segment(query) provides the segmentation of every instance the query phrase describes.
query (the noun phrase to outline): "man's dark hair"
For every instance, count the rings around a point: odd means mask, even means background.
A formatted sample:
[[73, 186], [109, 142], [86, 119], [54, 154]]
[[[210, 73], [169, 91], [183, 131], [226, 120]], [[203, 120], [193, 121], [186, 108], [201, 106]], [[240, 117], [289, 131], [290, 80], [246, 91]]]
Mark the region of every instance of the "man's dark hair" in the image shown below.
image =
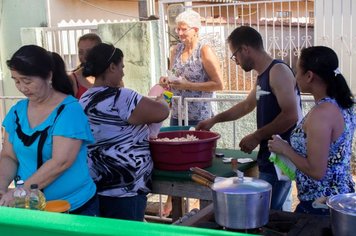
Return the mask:
[[259, 50], [263, 49], [263, 41], [261, 36], [260, 33], [253, 28], [248, 26], [241, 26], [232, 31], [232, 33], [228, 36], [227, 41], [235, 48], [237, 48], [242, 45], [246, 45]]

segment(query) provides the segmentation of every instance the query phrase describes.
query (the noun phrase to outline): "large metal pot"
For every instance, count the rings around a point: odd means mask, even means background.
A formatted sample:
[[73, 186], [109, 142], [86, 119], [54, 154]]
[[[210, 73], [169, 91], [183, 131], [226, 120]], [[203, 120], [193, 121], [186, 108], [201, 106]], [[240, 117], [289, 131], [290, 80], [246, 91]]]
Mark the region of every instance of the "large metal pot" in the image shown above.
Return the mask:
[[328, 199], [326, 203], [330, 210], [331, 224], [333, 235], [337, 235], [348, 236], [355, 235], [356, 229], [356, 193], [349, 193], [347, 194], [341, 194], [333, 196]]
[[233, 177], [217, 182], [212, 185], [214, 207], [215, 221], [219, 224], [231, 229], [248, 229], [260, 227], [268, 223], [272, 188], [270, 184], [263, 180], [247, 177]]
[[223, 178], [219, 177], [218, 180], [214, 174], [212, 178], [208, 178], [207, 174], [200, 175], [195, 172], [198, 176], [194, 175], [192, 176], [195, 181], [204, 184], [212, 189], [214, 209], [215, 221], [220, 225], [232, 229], [251, 229], [260, 227], [268, 223], [270, 205], [271, 201], [272, 187], [267, 181], [249, 177], [237, 177]]

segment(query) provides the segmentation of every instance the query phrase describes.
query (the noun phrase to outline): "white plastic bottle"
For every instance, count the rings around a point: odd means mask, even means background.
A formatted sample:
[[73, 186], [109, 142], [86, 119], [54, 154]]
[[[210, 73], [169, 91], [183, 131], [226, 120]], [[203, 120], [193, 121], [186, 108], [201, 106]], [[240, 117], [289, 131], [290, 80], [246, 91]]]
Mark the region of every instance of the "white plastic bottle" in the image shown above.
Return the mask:
[[24, 181], [22, 180], [18, 180], [16, 183], [16, 187], [14, 193], [13, 192], [14, 202], [14, 207], [19, 208], [26, 208], [26, 197], [27, 193], [25, 189], [24, 188]]
[[27, 208], [32, 209], [38, 210], [42, 210], [45, 208], [46, 204], [46, 200], [44, 194], [38, 189], [38, 185], [36, 184], [31, 184], [30, 189], [30, 191], [26, 198]]

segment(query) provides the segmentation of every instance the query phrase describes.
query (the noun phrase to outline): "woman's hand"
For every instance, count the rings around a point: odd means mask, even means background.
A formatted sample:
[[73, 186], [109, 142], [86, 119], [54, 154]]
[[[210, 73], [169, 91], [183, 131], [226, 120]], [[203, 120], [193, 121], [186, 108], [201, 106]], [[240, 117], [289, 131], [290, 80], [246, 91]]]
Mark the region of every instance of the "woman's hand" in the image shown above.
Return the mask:
[[286, 155], [287, 151], [287, 150], [291, 148], [287, 141], [283, 140], [279, 135], [272, 135], [272, 140], [271, 138], [268, 142], [268, 147], [270, 152], [273, 152], [277, 154]]
[[159, 80], [159, 83], [164, 89], [169, 90], [170, 88], [169, 84], [169, 80], [167, 76], [161, 76]]
[[6, 192], [7, 191], [4, 191], [0, 190], [0, 200], [2, 197]]
[[0, 206], [11, 206], [11, 208], [14, 204], [14, 200], [13, 195], [14, 189], [10, 189], [12, 190], [6, 191], [8, 192], [0, 191]]
[[187, 79], [180, 77], [180, 79], [169, 81], [170, 88], [171, 87], [176, 89], [185, 90], [189, 90], [190, 86], [189, 87], [190, 82]]

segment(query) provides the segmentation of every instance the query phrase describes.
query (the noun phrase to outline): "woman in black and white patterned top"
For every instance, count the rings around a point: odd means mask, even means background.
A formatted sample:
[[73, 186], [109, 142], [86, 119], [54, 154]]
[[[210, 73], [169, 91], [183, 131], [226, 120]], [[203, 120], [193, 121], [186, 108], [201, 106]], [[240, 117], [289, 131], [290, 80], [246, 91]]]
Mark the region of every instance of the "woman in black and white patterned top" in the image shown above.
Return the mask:
[[88, 162], [93, 179], [97, 185], [100, 202], [101, 216], [106, 217], [142, 221], [147, 201], [146, 195], [150, 192], [151, 176], [153, 165], [150, 152], [148, 138], [148, 128], [147, 124], [161, 122], [169, 116], [169, 109], [167, 104], [161, 96], [156, 101], [143, 96], [132, 90], [120, 87], [124, 73], [123, 54], [121, 50], [111, 45], [101, 43], [93, 48], [89, 54], [83, 72], [84, 76], [95, 76], [94, 86], [84, 93], [79, 101], [88, 117], [95, 140], [94, 144], [88, 146]]

